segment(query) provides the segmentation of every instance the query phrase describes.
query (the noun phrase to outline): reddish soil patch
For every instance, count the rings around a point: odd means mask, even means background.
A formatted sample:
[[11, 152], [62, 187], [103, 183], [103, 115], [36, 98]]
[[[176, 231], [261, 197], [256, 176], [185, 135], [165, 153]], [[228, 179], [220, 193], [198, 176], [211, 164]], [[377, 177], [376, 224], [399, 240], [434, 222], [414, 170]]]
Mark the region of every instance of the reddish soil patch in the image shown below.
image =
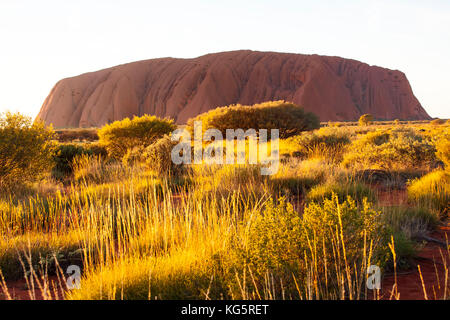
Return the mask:
[[[397, 274], [397, 290], [399, 300], [408, 300], [441, 299], [450, 297], [450, 276], [449, 272], [450, 260], [450, 254], [447, 248], [435, 242], [428, 242], [418, 255], [414, 261], [415, 267], [408, 272], [401, 273]], [[392, 293], [395, 280], [394, 274], [385, 277], [382, 283], [381, 299], [396, 299]], [[439, 228], [430, 236], [445, 243], [450, 234], [450, 227], [448, 224]], [[423, 286], [418, 267], [419, 265], [424, 285]]]
[[[28, 287], [28, 285], [25, 279], [15, 281], [8, 281], [6, 282], [8, 294], [0, 287], [0, 300], [9, 300], [9, 298], [13, 300], [45, 300], [41, 290], [36, 282], [34, 285], [34, 291]], [[48, 281], [48, 285], [49, 287], [47, 297], [52, 300], [58, 300], [63, 299], [63, 292], [61, 289], [57, 276], [49, 276]]]
[[378, 189], [378, 195], [377, 193], [378, 199], [378, 204], [382, 206], [394, 206], [392, 205], [398, 206], [402, 205], [407, 206], [408, 199], [406, 190], [399, 190], [395, 189], [391, 190]]

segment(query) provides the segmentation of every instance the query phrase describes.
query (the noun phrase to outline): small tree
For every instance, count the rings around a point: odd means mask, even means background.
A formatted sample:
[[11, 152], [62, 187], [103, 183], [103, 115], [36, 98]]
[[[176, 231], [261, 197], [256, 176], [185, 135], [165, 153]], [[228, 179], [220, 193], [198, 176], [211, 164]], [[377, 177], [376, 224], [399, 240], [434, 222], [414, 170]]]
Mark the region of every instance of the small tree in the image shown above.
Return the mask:
[[25, 116], [18, 113], [15, 114], [8, 112], [0, 116], [0, 188], [7, 189], [19, 184], [36, 181], [41, 179], [47, 175], [52, 167], [52, 159], [55, 145], [52, 141], [54, 134], [52, 127], [46, 127], [44, 123], [40, 121], [32, 122], [31, 118]]
[[224, 107], [220, 107], [199, 115], [196, 117], [188, 120], [187, 127], [193, 133], [194, 121], [202, 121], [202, 126], [203, 130], [214, 128], [219, 130], [225, 135], [227, 129], [244, 129], [242, 130], [253, 129], [257, 130], [264, 129], [279, 129], [279, 136], [281, 139], [296, 135], [302, 132], [319, 128], [320, 126], [319, 118], [314, 114], [310, 112], [306, 112], [303, 108], [292, 103], [283, 101], [270, 101], [250, 106], [235, 105]]
[[373, 116], [370, 114], [364, 114], [359, 118], [359, 122], [358, 120], [360, 126], [365, 126], [370, 125], [373, 120]]
[[118, 159], [122, 159], [124, 155], [126, 155], [129, 150], [137, 148], [145, 148], [160, 138], [176, 129], [176, 126], [171, 119], [162, 119], [155, 116], [145, 115], [141, 117], [135, 116], [131, 121], [128, 117], [120, 121], [116, 121], [110, 124], [106, 125], [98, 131], [99, 141], [107, 150], [109, 156]]

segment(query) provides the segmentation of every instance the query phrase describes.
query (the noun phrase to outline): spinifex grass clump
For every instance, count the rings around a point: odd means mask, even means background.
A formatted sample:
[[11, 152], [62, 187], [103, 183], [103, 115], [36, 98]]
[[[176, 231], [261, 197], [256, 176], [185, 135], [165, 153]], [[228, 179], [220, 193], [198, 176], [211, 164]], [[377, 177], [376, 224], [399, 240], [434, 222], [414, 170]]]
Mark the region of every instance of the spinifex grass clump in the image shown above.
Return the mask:
[[[162, 195], [151, 195], [143, 202], [133, 200], [128, 202], [117, 199], [120, 204], [113, 212], [105, 208], [99, 208], [90, 214], [92, 222], [89, 227], [90, 232], [102, 235], [93, 241], [87, 238], [84, 247], [89, 254], [86, 258], [86, 271], [82, 289], [70, 293], [69, 299], [121, 299], [145, 298], [158, 299], [197, 299], [230, 297], [226, 287], [221, 285], [221, 276], [216, 261], [220, 252], [227, 252], [229, 240], [235, 236], [241, 221], [247, 221], [250, 214], [258, 210], [262, 204], [250, 205], [240, 208], [239, 193], [224, 197], [202, 197], [194, 193], [188, 193], [176, 203], [169, 189], [165, 189]], [[117, 217], [111, 222], [111, 216]]]
[[339, 162], [342, 158], [343, 153], [346, 145], [350, 143], [349, 135], [344, 131], [334, 130], [330, 130], [330, 128], [321, 128], [319, 130], [305, 133], [291, 137], [280, 142], [280, 154], [286, 156], [286, 155], [294, 157], [305, 158], [324, 158], [331, 162]]
[[362, 203], [365, 198], [372, 202], [376, 201], [376, 195], [374, 191], [368, 186], [363, 183], [357, 182], [340, 183], [336, 182], [331, 182], [313, 187], [307, 194], [306, 198], [308, 202], [321, 202], [325, 200], [330, 198], [334, 194], [342, 201], [346, 199], [349, 195], [359, 203]]
[[422, 206], [431, 208], [438, 211], [442, 218], [446, 218], [450, 210], [450, 172], [443, 170], [436, 170], [426, 175], [419, 179], [413, 180], [408, 187], [408, 196], [411, 201]]

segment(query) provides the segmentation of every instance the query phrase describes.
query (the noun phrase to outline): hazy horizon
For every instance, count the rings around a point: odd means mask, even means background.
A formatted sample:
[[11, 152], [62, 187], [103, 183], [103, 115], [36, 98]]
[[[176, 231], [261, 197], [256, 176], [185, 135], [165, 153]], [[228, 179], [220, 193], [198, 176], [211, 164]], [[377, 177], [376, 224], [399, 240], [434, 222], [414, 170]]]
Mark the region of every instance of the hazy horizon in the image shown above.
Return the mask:
[[322, 1], [315, 3], [304, 1], [261, 1], [214, 3], [203, 1], [180, 2], [174, 3], [135, 1], [107, 1], [64, 3], [49, 0], [38, 2], [5, 0], [0, 5], [0, 34], [3, 40], [0, 55], [0, 85], [2, 89], [0, 97], [0, 113], [6, 110], [17, 111], [35, 117], [46, 97], [56, 82], [64, 78], [136, 61], [163, 57], [192, 58], [215, 52], [242, 50], [267, 51], [334, 56], [357, 60], [369, 64], [404, 72], [409, 80], [414, 93], [430, 116], [450, 119], [450, 98], [448, 94], [447, 76], [450, 72], [450, 44], [445, 40], [450, 29], [450, 3], [436, 0], [425, 3], [418, 1], [348, 1], [344, 3], [333, 1]]

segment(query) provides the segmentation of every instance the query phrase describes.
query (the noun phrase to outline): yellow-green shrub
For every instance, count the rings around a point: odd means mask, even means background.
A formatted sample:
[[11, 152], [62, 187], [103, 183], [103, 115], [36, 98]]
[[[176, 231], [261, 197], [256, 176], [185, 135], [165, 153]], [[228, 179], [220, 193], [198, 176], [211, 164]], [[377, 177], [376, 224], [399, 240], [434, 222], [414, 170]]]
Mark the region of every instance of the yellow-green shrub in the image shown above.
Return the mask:
[[338, 298], [341, 290], [354, 298], [359, 294], [357, 287], [349, 288], [346, 283], [341, 283], [341, 277], [355, 281], [360, 281], [357, 274], [369, 263], [380, 263], [386, 255], [386, 235], [380, 219], [380, 212], [371, 208], [371, 204], [366, 201], [359, 207], [350, 197], [341, 203], [336, 195], [330, 199], [326, 199], [322, 204], [312, 203], [307, 206], [302, 217], [282, 197], [278, 203], [268, 202], [263, 213], [257, 216], [254, 222], [250, 226], [246, 240], [246, 245], [236, 268], [242, 273], [247, 270], [247, 274], [251, 272], [252, 282], [258, 292], [263, 292], [270, 278], [271, 288], [275, 297], [299, 298]]
[[433, 166], [436, 161], [435, 151], [436, 151], [434, 144], [427, 138], [421, 135], [417, 134], [412, 130], [395, 129], [397, 130], [382, 130], [373, 132], [369, 132], [353, 142], [349, 147], [347, 152], [344, 156], [343, 165], [347, 167], [351, 166], [364, 169], [385, 169], [389, 170], [393, 169], [420, 168]]
[[175, 130], [176, 126], [171, 119], [162, 119], [155, 116], [145, 115], [141, 117], [136, 116], [131, 120], [128, 118], [106, 125], [98, 131], [99, 141], [101, 145], [104, 145], [108, 152], [109, 156], [117, 159], [121, 159], [126, 154], [128, 150], [137, 147], [145, 148], [158, 139]]
[[22, 115], [18, 113], [14, 114], [7, 112], [0, 119], [0, 189], [10, 188], [22, 183], [36, 181], [46, 176], [50, 171], [52, 167], [52, 157], [54, 150], [54, 144], [52, 140], [54, 133], [52, 127], [46, 127], [44, 123], [40, 121], [32, 122], [31, 118]]

